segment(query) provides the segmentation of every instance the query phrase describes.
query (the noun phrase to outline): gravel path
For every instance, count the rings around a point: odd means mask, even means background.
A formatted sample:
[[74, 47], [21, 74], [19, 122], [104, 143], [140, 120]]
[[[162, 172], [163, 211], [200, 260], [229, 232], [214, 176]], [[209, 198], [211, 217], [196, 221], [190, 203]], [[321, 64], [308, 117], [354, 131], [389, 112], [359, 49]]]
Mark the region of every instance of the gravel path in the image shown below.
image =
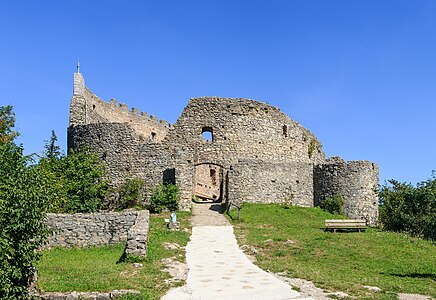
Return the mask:
[[186, 258], [189, 271], [186, 285], [172, 290], [162, 298], [163, 300], [202, 299], [248, 299], [252, 300], [259, 299], [277, 300], [282, 299], [314, 299], [312, 298], [304, 298], [287, 284], [251, 263], [250, 261], [240, 249], [233, 233], [233, 228], [219, 211], [219, 206], [207, 204], [195, 204], [193, 209], [192, 234], [186, 249]]

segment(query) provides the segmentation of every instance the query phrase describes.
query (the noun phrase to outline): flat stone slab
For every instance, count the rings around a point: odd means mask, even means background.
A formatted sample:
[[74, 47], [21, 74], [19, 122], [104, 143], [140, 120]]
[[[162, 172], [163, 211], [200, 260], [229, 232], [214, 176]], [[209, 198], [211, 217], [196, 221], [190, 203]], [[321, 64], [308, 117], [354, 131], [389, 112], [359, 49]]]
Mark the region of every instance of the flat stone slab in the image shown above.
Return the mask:
[[304, 298], [287, 284], [251, 263], [239, 247], [233, 232], [233, 226], [194, 226], [190, 240], [186, 248], [186, 257], [189, 270], [186, 285], [172, 290], [161, 299], [166, 300], [176, 300], [187, 299], [194, 300], [206, 299], [210, 300], [217, 299], [248, 299], [252, 300], [259, 299], [277, 300], [286, 299], [312, 299]]

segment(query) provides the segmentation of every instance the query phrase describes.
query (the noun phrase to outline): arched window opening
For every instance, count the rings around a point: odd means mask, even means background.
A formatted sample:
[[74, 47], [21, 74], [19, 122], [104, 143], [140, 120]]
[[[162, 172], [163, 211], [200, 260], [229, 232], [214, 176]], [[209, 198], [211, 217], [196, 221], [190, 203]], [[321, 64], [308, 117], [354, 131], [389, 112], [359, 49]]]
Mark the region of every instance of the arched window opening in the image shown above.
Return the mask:
[[213, 131], [211, 127], [203, 127], [202, 130], [202, 134], [203, 140], [211, 142], [213, 142]]

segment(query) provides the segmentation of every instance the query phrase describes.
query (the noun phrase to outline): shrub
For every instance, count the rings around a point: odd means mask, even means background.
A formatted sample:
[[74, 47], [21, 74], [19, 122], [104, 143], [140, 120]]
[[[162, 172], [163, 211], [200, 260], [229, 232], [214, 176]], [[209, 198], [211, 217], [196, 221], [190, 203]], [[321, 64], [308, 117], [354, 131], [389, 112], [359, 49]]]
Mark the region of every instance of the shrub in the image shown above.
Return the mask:
[[432, 178], [426, 181], [419, 183], [415, 187], [407, 183], [401, 183], [391, 179], [388, 184], [382, 186], [380, 194], [380, 221], [385, 230], [409, 232], [412, 235], [422, 237], [428, 239], [436, 240], [436, 178], [434, 172]]
[[165, 209], [172, 211], [174, 211], [178, 209], [179, 194], [179, 190], [177, 186], [173, 184], [169, 183], [160, 183], [152, 192], [149, 203], [147, 208], [153, 213], [161, 213]]
[[328, 197], [320, 204], [320, 208], [324, 210], [333, 214], [343, 214], [344, 201], [341, 195], [337, 194], [332, 197]]
[[118, 196], [119, 194], [118, 200], [116, 204], [116, 208], [120, 209], [124, 209], [138, 207], [142, 207], [144, 198], [144, 180], [139, 178], [133, 178], [131, 179], [127, 179], [118, 189]]

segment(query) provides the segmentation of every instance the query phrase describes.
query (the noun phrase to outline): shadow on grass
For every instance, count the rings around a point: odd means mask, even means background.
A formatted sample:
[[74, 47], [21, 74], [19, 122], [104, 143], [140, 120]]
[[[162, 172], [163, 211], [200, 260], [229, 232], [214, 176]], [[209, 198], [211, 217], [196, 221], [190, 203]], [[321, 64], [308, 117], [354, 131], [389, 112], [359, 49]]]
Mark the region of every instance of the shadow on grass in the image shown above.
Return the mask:
[[[436, 274], [430, 273], [407, 273], [403, 274], [395, 273], [388, 273], [388, 275], [397, 277], [408, 278], [428, 278], [436, 281]], [[379, 274], [386, 275], [386, 273], [382, 272]]]

